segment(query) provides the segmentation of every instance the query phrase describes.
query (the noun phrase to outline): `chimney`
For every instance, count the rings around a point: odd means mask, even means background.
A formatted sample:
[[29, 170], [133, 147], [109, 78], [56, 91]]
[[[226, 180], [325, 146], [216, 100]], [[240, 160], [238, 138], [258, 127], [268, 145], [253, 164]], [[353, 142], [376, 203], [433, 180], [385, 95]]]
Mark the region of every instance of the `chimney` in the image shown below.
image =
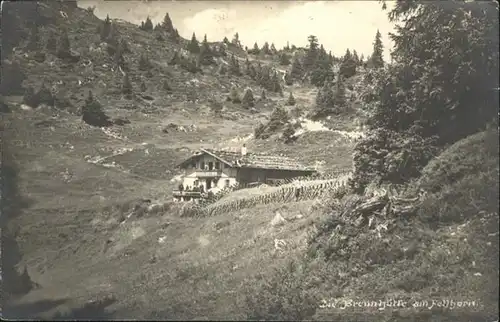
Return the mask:
[[241, 154], [242, 156], [246, 156], [247, 155], [247, 151], [246, 144], [243, 144], [242, 148], [241, 149]]

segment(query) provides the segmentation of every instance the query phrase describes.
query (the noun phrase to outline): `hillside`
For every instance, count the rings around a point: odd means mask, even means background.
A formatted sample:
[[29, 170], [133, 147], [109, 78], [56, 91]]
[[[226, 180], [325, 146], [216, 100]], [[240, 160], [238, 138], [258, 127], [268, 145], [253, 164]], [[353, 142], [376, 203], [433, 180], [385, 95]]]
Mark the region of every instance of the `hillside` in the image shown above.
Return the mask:
[[[2, 49], [10, 54], [2, 56], [2, 155], [2, 200], [3, 276], [6, 301], [2, 312], [6, 318], [129, 319], [201, 319], [326, 320], [367, 319], [379, 321], [493, 321], [497, 311], [498, 245], [498, 131], [479, 127], [441, 146], [432, 146], [413, 132], [375, 131], [366, 136], [368, 119], [380, 116], [380, 123], [402, 113], [398, 104], [398, 113], [381, 113], [367, 97], [390, 100], [401, 95], [379, 95], [379, 85], [400, 78], [386, 75], [369, 64], [349, 65], [354, 59], [321, 56], [330, 67], [316, 66], [290, 84], [286, 79], [293, 66], [279, 64], [283, 53], [307, 62], [308, 49], [280, 49], [275, 53], [254, 55], [231, 43], [209, 43], [214, 63], [203, 64], [205, 52], [189, 53], [191, 42], [160, 25], [149, 30], [121, 20], [100, 21], [90, 9], [78, 8], [75, 1], [43, 1], [4, 5]], [[200, 148], [240, 149], [244, 142], [249, 152], [289, 156], [317, 169], [320, 176], [275, 187], [263, 186], [230, 192], [206, 207], [172, 202], [172, 191], [183, 173], [174, 166]], [[356, 298], [372, 300], [395, 298], [406, 301], [450, 299], [475, 302], [472, 310], [389, 309], [382, 312], [373, 309], [349, 311], [323, 307], [327, 298], [337, 303]], [[94, 126], [85, 121], [88, 114], [106, 116], [106, 126]], [[352, 182], [366, 175], [362, 182], [375, 178], [362, 192], [354, 193]], [[407, 168], [417, 175], [401, 183], [397, 175]], [[255, 103], [240, 102], [250, 87]], [[70, 50], [60, 54], [66, 34]], [[51, 38], [57, 39], [57, 51], [48, 47]], [[255, 77], [247, 66], [247, 59], [261, 77]], [[286, 139], [287, 128], [292, 128], [293, 135]], [[296, 104], [289, 104], [291, 92]], [[311, 85], [312, 79], [324, 85]]]
[[[29, 307], [25, 314], [49, 317], [56, 312], [63, 312], [105, 295], [116, 297], [118, 305], [109, 309], [122, 317], [150, 315], [166, 299], [188, 302], [192, 299], [150, 290], [153, 285], [159, 290], [175, 289], [186, 283], [179, 276], [201, 271], [208, 284], [214, 275], [227, 279], [230, 262], [243, 268], [242, 277], [266, 257], [279, 256], [272, 252], [274, 238], [293, 233], [294, 228], [268, 235], [267, 223], [271, 221], [274, 211], [269, 211], [269, 217], [248, 218], [242, 209], [242, 222], [234, 223], [234, 214], [222, 214], [207, 221], [181, 218], [172, 210], [141, 218], [132, 217], [120, 224], [121, 220], [147, 199], [168, 209], [175, 180], [181, 174], [173, 166], [200, 147], [239, 148], [245, 141], [251, 151], [290, 155], [307, 164], [320, 164], [323, 170], [350, 168], [353, 140], [342, 132], [305, 130], [292, 145], [279, 140], [280, 133], [263, 140], [252, 139], [255, 125], [268, 120], [275, 106], [284, 105], [286, 98], [271, 92], [251, 110], [224, 100], [234, 84], [241, 91], [250, 86], [258, 100], [262, 89], [248, 76], [217, 75], [217, 66], [203, 67], [203, 73], [192, 73], [168, 63], [176, 52], [183, 52], [186, 41], [157, 40], [155, 33], [141, 30], [135, 25], [119, 20], [111, 21], [117, 32], [128, 44], [131, 53], [124, 54], [134, 94], [132, 98], [125, 97], [121, 90], [124, 75], [114, 63], [97, 31], [102, 22], [90, 12], [67, 4], [39, 2], [38, 49], [31, 50], [28, 42], [22, 40], [3, 61], [10, 66], [18, 66], [25, 77], [19, 90], [5, 89], [2, 99], [11, 113], [2, 114], [3, 138], [12, 161], [17, 167], [17, 183], [20, 196], [29, 200], [27, 207], [10, 221], [21, 256], [16, 264], [18, 272], [26, 266], [29, 277], [40, 287], [21, 297], [14, 297], [11, 309], [5, 308], [6, 315], [17, 316], [21, 307]], [[129, 124], [100, 128], [82, 122], [81, 113], [90, 90], [110, 119], [129, 120]], [[67, 32], [72, 53], [79, 56], [77, 63], [64, 61], [44, 46], [51, 36], [59, 37]], [[26, 88], [40, 89], [42, 85], [51, 90], [56, 100], [54, 105], [28, 106], [22, 97]], [[285, 92], [293, 90], [299, 108], [306, 112], [314, 100], [317, 89], [309, 85], [288, 87], [283, 84]], [[224, 300], [211, 304], [208, 293], [198, 314], [207, 316], [215, 312], [224, 317]], [[140, 70], [138, 65], [141, 55], [147, 55], [151, 65], [149, 71]], [[256, 247], [244, 246], [255, 237], [258, 229], [264, 237]], [[212, 106], [214, 97], [224, 105], [220, 115], [213, 113]], [[217, 223], [228, 223], [224, 239], [220, 239], [221, 232], [212, 228]], [[228, 290], [241, 278], [232, 277], [218, 287]], [[299, 230], [305, 229], [311, 219], [305, 217], [296, 223]], [[350, 130], [350, 125], [337, 121], [334, 130]], [[24, 39], [30, 39], [30, 26], [21, 24]], [[25, 8], [13, 6], [11, 10], [21, 17], [26, 14]], [[195, 317], [196, 312], [178, 311], [174, 316]], [[255, 256], [253, 264], [247, 262], [256, 248], [266, 252]], [[278, 67], [274, 59], [263, 59], [262, 64]], [[212, 260], [201, 256], [209, 246], [213, 255]], [[305, 201], [297, 205], [306, 212], [311, 202]], [[242, 65], [244, 51], [234, 50]], [[238, 255], [225, 245], [239, 245]], [[166, 235], [166, 250], [157, 240]], [[47, 308], [38, 309], [38, 304], [51, 300]], [[144, 267], [155, 253], [156, 263]], [[162, 84], [167, 79], [171, 90], [165, 91]], [[145, 275], [150, 276], [140, 291], [137, 287], [144, 281]], [[124, 284], [121, 275], [133, 274]], [[138, 292], [136, 298], [128, 296], [134, 288]], [[173, 275], [159, 283], [169, 270]], [[249, 231], [248, 236], [241, 238], [245, 226]], [[158, 299], [144, 300], [152, 294], [157, 294]], [[229, 57], [216, 58], [224, 65]], [[139, 90], [142, 80], [146, 85], [146, 91]], [[206, 285], [211, 294], [219, 292]], [[80, 286], [73, 284], [78, 278]], [[127, 266], [131, 272], [122, 271]], [[336, 158], [329, 157], [335, 151]]]

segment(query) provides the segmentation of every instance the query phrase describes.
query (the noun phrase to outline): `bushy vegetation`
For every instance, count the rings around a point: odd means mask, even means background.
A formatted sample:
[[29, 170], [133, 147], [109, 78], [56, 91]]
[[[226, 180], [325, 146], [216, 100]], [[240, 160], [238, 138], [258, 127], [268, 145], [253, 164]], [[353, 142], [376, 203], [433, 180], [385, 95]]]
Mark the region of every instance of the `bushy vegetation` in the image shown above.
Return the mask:
[[43, 82], [39, 90], [35, 92], [35, 90], [31, 87], [27, 87], [24, 94], [23, 99], [23, 103], [33, 108], [35, 108], [43, 104], [52, 107], [54, 106], [55, 100], [50, 89], [49, 90]]
[[89, 90], [88, 96], [82, 109], [82, 120], [86, 123], [93, 126], [100, 127], [104, 127], [109, 126], [112, 124], [108, 116], [104, 112], [102, 106], [94, 97], [93, 93]]
[[257, 139], [264, 139], [268, 138], [273, 134], [282, 129], [286, 126], [290, 119], [287, 111], [283, 107], [277, 106], [273, 111], [267, 124], [258, 123], [260, 124], [255, 128], [254, 133], [254, 137]]
[[[436, 150], [433, 146], [440, 147], [454, 142], [482, 129], [490, 122], [496, 122], [496, 117], [498, 102], [498, 92], [492, 89], [498, 87], [498, 41], [491, 42], [491, 35], [498, 35], [498, 26], [492, 22], [498, 11], [493, 2], [475, 3], [464, 3], [454, 2], [453, 7], [435, 3], [418, 3], [406, 4], [400, 3], [389, 13], [392, 20], [400, 20], [403, 24], [392, 37], [395, 42], [395, 49], [393, 55], [394, 64], [374, 74], [372, 78], [374, 84], [365, 96], [373, 108], [373, 113], [368, 121], [370, 128], [377, 133], [392, 133], [390, 136], [401, 142], [410, 137], [420, 137], [422, 144], [415, 145], [429, 151]], [[392, 150], [393, 139], [375, 149], [365, 149], [368, 145], [360, 144], [357, 149], [357, 177], [374, 177], [363, 172], [369, 167], [360, 164], [376, 162], [377, 154]], [[423, 153], [422, 157], [414, 159], [420, 169], [430, 160], [432, 153]], [[431, 21], [448, 21], [437, 30], [431, 28]], [[473, 37], [465, 41], [463, 35], [459, 32], [460, 28], [466, 28]], [[406, 180], [418, 175], [419, 171], [410, 171], [400, 180]], [[408, 15], [417, 15], [409, 20]], [[387, 173], [386, 178], [393, 177]]]

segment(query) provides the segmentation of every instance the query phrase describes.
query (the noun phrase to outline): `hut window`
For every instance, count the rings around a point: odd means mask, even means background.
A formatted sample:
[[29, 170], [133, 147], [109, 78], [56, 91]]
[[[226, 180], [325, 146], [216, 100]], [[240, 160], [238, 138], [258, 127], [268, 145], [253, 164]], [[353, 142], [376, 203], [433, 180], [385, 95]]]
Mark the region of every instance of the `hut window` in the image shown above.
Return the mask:
[[202, 169], [202, 171], [205, 167], [205, 163], [202, 161], [200, 164], [200, 169]]
[[215, 164], [215, 169], [219, 170], [220, 168], [220, 162], [216, 161]]

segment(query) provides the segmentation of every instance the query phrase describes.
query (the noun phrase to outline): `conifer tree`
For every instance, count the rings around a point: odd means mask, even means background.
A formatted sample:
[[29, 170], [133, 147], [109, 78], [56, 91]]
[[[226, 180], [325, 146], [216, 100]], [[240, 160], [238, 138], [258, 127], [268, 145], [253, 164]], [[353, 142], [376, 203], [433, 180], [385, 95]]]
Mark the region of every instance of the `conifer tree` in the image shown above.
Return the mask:
[[269, 55], [271, 53], [270, 50], [268, 42], [265, 42], [261, 50], [262, 53], [266, 55]]
[[294, 138], [295, 130], [292, 124], [288, 122], [282, 134], [282, 138], [286, 144], [290, 143], [292, 142]]
[[339, 75], [335, 87], [334, 95], [333, 99], [333, 103], [335, 110], [337, 113], [343, 110], [346, 106], [345, 87], [343, 78]]
[[151, 64], [148, 58], [145, 54], [141, 54], [138, 63], [138, 68], [139, 70], [144, 71], [148, 70], [151, 68]]
[[381, 35], [379, 30], [377, 30], [374, 43], [373, 46], [373, 52], [371, 56], [371, 60], [370, 62], [372, 67], [376, 68], [380, 68], [384, 66], [383, 53], [383, 47], [381, 39]]
[[287, 66], [291, 64], [289, 56], [285, 53], [284, 52], [282, 53], [281, 54], [279, 58], [279, 64], [283, 66]]
[[248, 108], [253, 107], [255, 104], [253, 93], [251, 89], [249, 88], [247, 88], [245, 92], [242, 100], [241, 103], [243, 107]]
[[229, 71], [232, 75], [239, 76], [241, 75], [241, 72], [238, 59], [235, 58], [234, 53], [231, 57], [230, 62]]
[[203, 65], [210, 65], [215, 63], [213, 53], [208, 43], [206, 33], [205, 35], [201, 46], [200, 53], [200, 63]]
[[260, 50], [258, 46], [257, 42], [255, 42], [253, 47], [252, 54], [257, 55], [260, 53]]
[[149, 16], [148, 16], [145, 21], [143, 26], [143, 30], [148, 31], [152, 31], [153, 29], [153, 24]]
[[357, 65], [353, 58], [352, 54], [351, 54], [349, 49], [347, 49], [339, 68], [339, 74], [340, 76], [345, 78], [349, 78], [355, 75], [356, 71]]
[[165, 31], [170, 32], [168, 33], [174, 32], [174, 29], [172, 21], [170, 17], [169, 18], [169, 13], [167, 12], [162, 23], [162, 26]]
[[352, 58], [356, 64], [357, 65], [359, 66], [360, 62], [360, 58], [359, 58], [357, 53], [355, 49], [354, 51], [353, 49]]
[[111, 26], [111, 21], [109, 17], [109, 15], [107, 15], [105, 19], [100, 26], [100, 35], [101, 41], [105, 41], [107, 38], [110, 32]]
[[288, 87], [289, 86], [293, 85], [293, 78], [292, 78], [290, 73], [287, 70], [284, 77], [285, 83]]
[[187, 50], [192, 53], [196, 54], [200, 52], [200, 49], [198, 41], [197, 41], [195, 33], [193, 31], [193, 34], [191, 40], [187, 46]]
[[261, 95], [260, 99], [262, 100], [266, 100], [267, 99], [266, 95], [266, 91], [263, 89], [261, 93]]
[[228, 98], [228, 100], [236, 104], [242, 103], [237, 89], [234, 85], [231, 89], [230, 94]]
[[273, 111], [270, 117], [270, 119], [267, 127], [269, 131], [273, 132], [281, 128], [286, 124], [287, 124], [289, 120], [289, 116], [287, 111], [282, 107], [281, 106], [277, 106]]
[[142, 80], [140, 86], [140, 88], [141, 92], [145, 92], [147, 89], [147, 87], [144, 81], [145, 80]]
[[295, 57], [292, 63], [291, 69], [290, 72], [292, 78], [295, 79], [300, 79], [303, 77], [304, 73], [304, 71], [302, 65], [297, 57]]
[[295, 105], [296, 102], [294, 97], [291, 91], [290, 94], [286, 102], [286, 105], [291, 106]]
[[236, 32], [233, 38], [232, 43], [235, 46], [239, 48], [241, 48], [241, 44], [239, 38], [239, 34]]
[[319, 54], [318, 45], [318, 40], [316, 36], [312, 35], [311, 34], [308, 38], [309, 43], [309, 47], [307, 50], [306, 56], [304, 57], [303, 66], [306, 71], [312, 70], [315, 65]]
[[276, 54], [278, 52], [273, 42], [270, 47], [270, 51], [272, 55]]
[[229, 45], [230, 43], [227, 37], [224, 37], [223, 42], [224, 44]]
[[331, 83], [326, 80], [323, 86], [318, 92], [316, 98], [315, 117], [323, 117], [332, 114], [334, 107], [334, 94], [332, 88]]
[[101, 105], [93, 96], [92, 92], [90, 90], [89, 94], [82, 109], [82, 120], [86, 123], [93, 126], [102, 127], [110, 126], [112, 124], [107, 115], [105, 114]]

